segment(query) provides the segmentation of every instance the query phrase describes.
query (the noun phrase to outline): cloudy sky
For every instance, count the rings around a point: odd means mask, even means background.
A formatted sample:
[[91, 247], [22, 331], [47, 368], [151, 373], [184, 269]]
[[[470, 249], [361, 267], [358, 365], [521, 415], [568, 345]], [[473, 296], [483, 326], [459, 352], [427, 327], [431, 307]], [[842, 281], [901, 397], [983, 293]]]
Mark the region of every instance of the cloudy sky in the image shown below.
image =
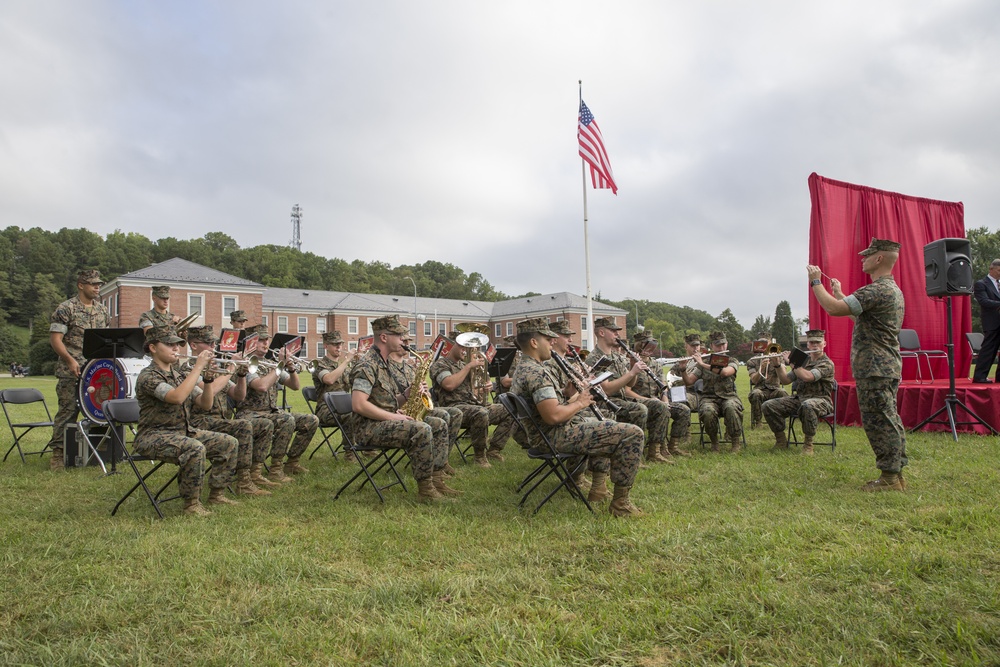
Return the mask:
[[292, 205], [303, 207], [302, 247], [323, 256], [407, 264], [436, 260], [478, 272], [504, 293], [585, 291], [581, 162], [577, 154], [578, 79], [605, 139], [620, 192], [587, 190], [593, 290], [609, 298], [665, 301], [718, 314], [730, 307], [745, 326], [787, 298], [796, 317], [807, 316], [808, 174], [909, 194], [965, 203], [967, 228], [1000, 224], [1000, 142], [996, 125], [1000, 103], [1000, 4], [993, 0], [768, 1], [615, 1], [337, 0], [116, 2], [93, 0], [5, 0], [0, 12], [0, 227], [85, 227], [103, 235], [118, 229], [158, 237], [199, 238], [209, 231], [225, 231], [242, 246], [290, 243]]

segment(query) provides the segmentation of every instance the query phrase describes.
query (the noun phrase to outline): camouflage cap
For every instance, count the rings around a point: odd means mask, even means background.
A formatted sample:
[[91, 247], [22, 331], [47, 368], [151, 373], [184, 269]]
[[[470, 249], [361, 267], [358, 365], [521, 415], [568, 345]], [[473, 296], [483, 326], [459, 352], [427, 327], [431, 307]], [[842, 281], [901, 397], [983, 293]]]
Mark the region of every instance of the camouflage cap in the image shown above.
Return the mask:
[[709, 336], [710, 343], [713, 345], [719, 344], [723, 344], [727, 343], [727, 340], [725, 332], [719, 331], [712, 331]]
[[568, 321], [564, 320], [559, 320], [550, 324], [549, 328], [555, 333], [568, 336], [574, 335], [578, 332], [572, 330], [569, 325]]
[[881, 252], [898, 252], [902, 244], [894, 241], [884, 239], [880, 239], [873, 237], [871, 243], [868, 248], [858, 253], [860, 256], [867, 256]]
[[345, 342], [344, 341], [339, 330], [332, 330], [324, 333], [322, 339], [324, 344], [330, 345], [337, 344]]
[[376, 333], [385, 331], [394, 334], [407, 334], [407, 329], [401, 325], [397, 315], [389, 315], [378, 318], [372, 322], [372, 331]]
[[249, 321], [244, 310], [233, 310], [230, 315], [231, 322], [244, 322]]
[[595, 328], [601, 328], [601, 327], [616, 331], [622, 329], [622, 327], [618, 326], [615, 322], [613, 318], [596, 318], [594, 324]]
[[807, 342], [821, 342], [825, 341], [825, 330], [820, 330], [816, 329], [807, 331], [805, 335]]
[[251, 327], [247, 327], [246, 330], [248, 334], [257, 334], [259, 338], [263, 338], [268, 339], [271, 337], [269, 331], [268, 324], [258, 324]]
[[645, 331], [637, 331], [633, 336], [633, 343], [635, 344], [648, 342], [652, 340], [655, 340], [651, 334]]
[[152, 296], [164, 299], [170, 299], [170, 286], [154, 286], [152, 289]]
[[77, 283], [88, 284], [104, 284], [104, 282], [101, 278], [98, 270], [93, 269], [79, 271], [77, 277]]
[[503, 342], [506, 346], [511, 347], [516, 347], [515, 339], [515, 335], [510, 335], [503, 338]]
[[757, 340], [766, 340], [770, 341], [772, 337], [771, 332], [767, 331], [760, 331], [755, 334]]
[[532, 318], [517, 323], [517, 328], [518, 334], [537, 333], [541, 334], [550, 338], [554, 338], [559, 335], [549, 328], [549, 323], [546, 318]]
[[448, 338], [452, 340], [456, 339], [460, 334], [461, 332], [456, 329], [452, 329], [448, 334]]
[[146, 330], [144, 344], [147, 345], [158, 342], [167, 344], [172, 343], [181, 343], [185, 342], [183, 338], [179, 337], [174, 326], [155, 326]]
[[701, 338], [699, 333], [693, 333], [685, 335], [684, 340], [688, 345], [697, 346], [701, 345]]
[[188, 327], [186, 334], [188, 342], [197, 342], [213, 344], [218, 340], [214, 333], [214, 327], [211, 325], [204, 325], [206, 326], [192, 327]]

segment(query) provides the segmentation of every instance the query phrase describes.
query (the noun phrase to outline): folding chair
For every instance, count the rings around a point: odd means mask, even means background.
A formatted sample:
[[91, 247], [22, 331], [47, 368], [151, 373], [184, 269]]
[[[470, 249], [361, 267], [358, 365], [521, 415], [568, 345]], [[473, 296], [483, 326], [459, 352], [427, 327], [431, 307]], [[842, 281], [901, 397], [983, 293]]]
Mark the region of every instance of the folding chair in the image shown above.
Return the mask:
[[910, 329], [901, 329], [897, 337], [899, 344], [901, 357], [906, 358], [914, 358], [917, 362], [917, 382], [922, 384], [922, 375], [920, 365], [920, 358], [923, 357], [926, 362], [932, 383], [934, 379], [933, 371], [930, 360], [931, 357], [947, 359], [948, 355], [946, 351], [940, 350], [926, 350], [921, 348], [919, 338], [916, 330]]
[[[337, 452], [335, 447], [330, 443], [330, 439], [339, 431], [339, 427], [335, 426], [331, 427], [322, 425], [321, 422], [319, 429], [323, 439], [313, 450], [308, 457], [310, 460], [316, 452], [326, 444], [335, 460], [337, 457]], [[318, 416], [316, 411], [317, 391], [314, 386], [303, 386], [301, 390], [307, 406], [312, 414]]]
[[[835, 451], [836, 443], [836, 420], [838, 401], [838, 384], [834, 379], [833, 383], [832, 398], [833, 409], [831, 413], [819, 416], [820, 421], [827, 424], [830, 429], [831, 434], [831, 438], [830, 442], [818, 442], [814, 441], [814, 445], [830, 446], [833, 453]], [[789, 418], [787, 439], [789, 443], [798, 446], [800, 443], [795, 428], [795, 423], [798, 418], [797, 413]]]
[[[336, 422], [341, 434], [342, 449], [346, 452], [353, 452], [360, 467], [358, 472], [339, 488], [334, 497], [335, 501], [356, 480], [364, 474], [365, 478], [358, 487], [358, 492], [369, 482], [375, 490], [381, 502], [385, 502], [382, 490], [398, 484], [406, 492], [407, 488], [395, 465], [405, 456], [405, 450], [399, 447], [385, 448], [375, 448], [378, 453], [368, 460], [363, 452], [372, 449], [372, 445], [357, 442], [344, 421], [352, 414], [351, 393], [338, 391], [324, 393], [324, 400]], [[379, 486], [373, 477], [387, 468], [385, 475], [390, 478], [387, 484]]]
[[[159, 504], [181, 497], [177, 495], [161, 499], [162, 493], [179, 477], [176, 471], [169, 479], [155, 494], [151, 492], [146, 481], [167, 462], [132, 453], [123, 440], [124, 426], [128, 425], [134, 436], [135, 431], [132, 425], [139, 421], [139, 405], [137, 399], [114, 399], [103, 402], [102, 409], [111, 428], [109, 433], [113, 447], [118, 447], [122, 453], [122, 458], [128, 462], [138, 481], [122, 497], [113, 508], [111, 515], [114, 516], [122, 504], [141, 486], [160, 519], [164, 518]], [[145, 474], [141, 473], [136, 463], [142, 461], [154, 461], [153, 467]]]
[[974, 362], [978, 357], [984, 338], [984, 334], [980, 332], [967, 332], [965, 335], [973, 357]]
[[[6, 461], [10, 454], [16, 447], [23, 464], [25, 461], [25, 453], [22, 449], [20, 443], [21, 439], [35, 428], [52, 428], [54, 424], [41, 391], [33, 388], [11, 388], [0, 391], [0, 403], [13, 437], [13, 443], [2, 460]], [[30, 421], [26, 422], [12, 421], [12, 416], [8, 409], [8, 405], [28, 405], [40, 402], [43, 406], [47, 421]], [[27, 453], [30, 455], [43, 455], [48, 448], [47, 442], [41, 451]], [[23, 429], [20, 433], [16, 432], [19, 429]]]
[[[555, 474], [559, 482], [535, 508], [531, 514], [535, 515], [560, 489], [565, 489], [572, 497], [580, 501], [593, 513], [593, 509], [585, 496], [576, 484], [572, 476], [585, 465], [587, 458], [578, 454], [558, 452], [536, 420], [541, 418], [535, 416], [526, 399], [510, 392], [499, 395], [500, 402], [511, 415], [517, 425], [528, 434], [536, 432], [542, 439], [546, 447], [528, 447], [527, 452], [529, 458], [540, 462], [539, 466], [527, 476], [518, 488], [518, 492], [531, 483], [518, 505], [522, 509], [528, 498], [548, 477]], [[566, 462], [573, 459], [581, 459], [572, 472], [566, 468]]]

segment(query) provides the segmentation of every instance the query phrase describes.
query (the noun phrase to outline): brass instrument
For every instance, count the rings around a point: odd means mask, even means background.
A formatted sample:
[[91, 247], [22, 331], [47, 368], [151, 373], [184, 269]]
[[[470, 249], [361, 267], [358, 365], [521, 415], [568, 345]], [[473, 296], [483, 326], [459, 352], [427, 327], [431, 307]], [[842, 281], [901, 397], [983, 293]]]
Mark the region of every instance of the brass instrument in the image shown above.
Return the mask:
[[[479, 350], [490, 343], [487, 325], [475, 322], [458, 323], [455, 328], [461, 333], [454, 340], [463, 350], [463, 355], [466, 363], [470, 363], [476, 354], [481, 354]], [[485, 405], [489, 390], [492, 388], [492, 383], [485, 362], [484, 365], [474, 369], [470, 382], [473, 393]]]
[[175, 327], [176, 331], [179, 336], [183, 337], [190, 325], [200, 316], [200, 312], [195, 312], [190, 314], [176, 323]]
[[410, 387], [410, 392], [406, 402], [401, 408], [401, 412], [417, 421], [422, 421], [427, 412], [434, 409], [432, 398], [427, 394], [421, 391], [419, 386], [426, 376], [433, 361], [434, 351], [428, 351], [421, 355], [407, 345], [403, 347], [420, 361], [415, 369], [414, 379]]
[[[246, 366], [249, 373], [256, 373], [261, 362], [254, 356], [247, 359], [233, 359], [225, 357], [214, 357], [211, 362], [202, 372], [203, 379], [210, 381], [218, 376], [234, 374], [236, 370], [232, 370], [227, 366]], [[197, 360], [200, 355], [178, 355], [178, 360]]]

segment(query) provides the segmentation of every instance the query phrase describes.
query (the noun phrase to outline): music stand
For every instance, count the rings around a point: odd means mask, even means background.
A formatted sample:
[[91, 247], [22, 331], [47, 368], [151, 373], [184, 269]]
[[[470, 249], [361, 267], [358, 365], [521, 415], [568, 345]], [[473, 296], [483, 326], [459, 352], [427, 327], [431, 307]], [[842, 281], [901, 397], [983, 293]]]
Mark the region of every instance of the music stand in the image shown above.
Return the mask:
[[[286, 347], [295, 348], [295, 341], [298, 340], [299, 348], [294, 350], [297, 352], [302, 349], [302, 336], [285, 333], [275, 333], [271, 339], [269, 346], [269, 355], [272, 359], [276, 359], [278, 350]], [[290, 411], [290, 407], [287, 402], [286, 397], [286, 388], [283, 382], [281, 385], [282, 391], [282, 411]]]
[[494, 357], [487, 367], [490, 376], [498, 379], [507, 375], [518, 350], [514, 348], [498, 348]]
[[[143, 347], [145, 338], [143, 330], [138, 327], [127, 328], [86, 329], [84, 333], [83, 348], [84, 357], [89, 360], [96, 359], [140, 358], [146, 355]], [[106, 476], [118, 473], [116, 464], [120, 454], [116, 449], [118, 445], [107, 430], [95, 447], [90, 437], [89, 429], [94, 423], [88, 419], [77, 421], [77, 436], [86, 442], [92, 456], [96, 457]], [[107, 469], [97, 449], [110, 440], [111, 470]], [[76, 395], [79, 401], [79, 385]], [[115, 427], [108, 425], [109, 429]]]

